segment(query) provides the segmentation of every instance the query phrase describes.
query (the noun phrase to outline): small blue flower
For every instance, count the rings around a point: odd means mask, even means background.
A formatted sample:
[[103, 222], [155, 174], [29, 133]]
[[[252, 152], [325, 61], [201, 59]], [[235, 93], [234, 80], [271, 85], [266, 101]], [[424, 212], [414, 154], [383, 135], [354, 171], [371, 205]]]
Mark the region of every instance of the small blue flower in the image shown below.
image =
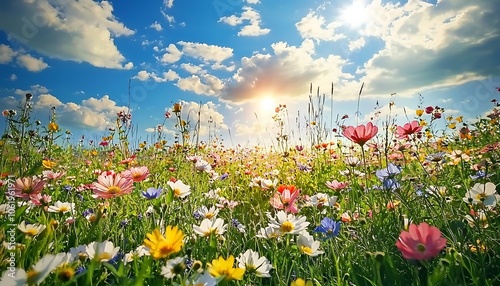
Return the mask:
[[75, 271], [75, 275], [78, 275], [83, 273], [86, 272], [86, 268], [82, 266], [77, 266], [79, 267], [76, 267]]
[[199, 219], [203, 216], [202, 215], [200, 212], [196, 211], [193, 212], [193, 216], [195, 219]]
[[486, 178], [491, 176], [492, 175], [488, 174], [483, 170], [479, 170], [476, 174], [477, 175], [470, 175], [470, 176], [472, 180], [476, 180]]
[[316, 232], [321, 233], [325, 236], [322, 238], [327, 239], [338, 235], [340, 231], [341, 223], [326, 217], [320, 222], [322, 223], [313, 230]]
[[70, 185], [65, 185], [63, 188], [63, 190], [67, 192], [71, 192], [73, 189], [74, 188]]
[[229, 176], [229, 174], [227, 173], [225, 173], [221, 175], [219, 179], [222, 180], [224, 180], [228, 178]]
[[376, 171], [376, 176], [382, 181], [383, 187], [385, 190], [392, 189], [396, 189], [400, 188], [400, 184], [399, 183], [396, 179], [395, 177], [401, 172], [401, 167], [398, 166], [391, 163], [387, 166], [387, 168]]
[[142, 192], [142, 194], [145, 198], [149, 200], [157, 198], [161, 195], [163, 190], [160, 188], [148, 188], [147, 190]]
[[91, 209], [85, 209], [87, 210], [83, 211], [82, 215], [84, 216], [82, 217], [87, 217], [87, 216], [92, 214], [95, 212]]

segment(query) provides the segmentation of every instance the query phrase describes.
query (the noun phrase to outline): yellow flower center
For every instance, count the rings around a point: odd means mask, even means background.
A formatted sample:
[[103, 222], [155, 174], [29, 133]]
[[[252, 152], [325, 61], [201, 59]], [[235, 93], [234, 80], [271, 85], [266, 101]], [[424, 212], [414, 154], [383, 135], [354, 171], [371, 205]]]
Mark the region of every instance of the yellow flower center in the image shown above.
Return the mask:
[[96, 255], [95, 260], [100, 261], [104, 260], [108, 260], [112, 258], [111, 254], [106, 252], [102, 252], [104, 253], [100, 253], [97, 257]]
[[28, 283], [26, 284], [35, 284], [33, 283], [37, 278], [37, 276], [41, 273], [34, 270], [30, 270], [28, 271], [27, 272], [27, 281]]
[[31, 229], [27, 229], [24, 233], [27, 235], [34, 236], [37, 234], [38, 234], [38, 230], [34, 228], [29, 228]]
[[74, 276], [75, 272], [72, 267], [67, 267], [63, 269], [58, 273], [58, 278], [63, 281], [68, 281]]
[[306, 254], [312, 254], [313, 252], [311, 248], [307, 246], [300, 246], [301, 253], [302, 252]]
[[205, 216], [206, 218], [211, 219], [213, 216], [214, 218], [214, 213], [208, 212], [210, 213], [206, 213]]
[[482, 193], [477, 194], [476, 199], [482, 201], [484, 201], [486, 198], [487, 197], [485, 193], [484, 192]]
[[179, 196], [183, 193], [182, 192], [180, 189], [177, 188], [173, 190], [174, 192], [174, 196], [178, 197]]
[[59, 212], [63, 213], [66, 212], [70, 211], [70, 208], [67, 206], [62, 206], [59, 208]]
[[25, 186], [22, 190], [23, 193], [28, 194], [32, 193], [33, 191], [32, 187], [30, 186]]
[[281, 231], [285, 233], [291, 232], [294, 228], [294, 227], [293, 223], [289, 221], [284, 221], [286, 222], [283, 222], [280, 228]]
[[169, 255], [174, 252], [174, 250], [173, 246], [165, 241], [164, 242], [160, 242], [160, 244], [158, 248], [158, 252], [159, 252], [161, 257], [165, 257]]
[[113, 186], [109, 187], [107, 192], [111, 194], [116, 194], [121, 192], [121, 188], [117, 186]]

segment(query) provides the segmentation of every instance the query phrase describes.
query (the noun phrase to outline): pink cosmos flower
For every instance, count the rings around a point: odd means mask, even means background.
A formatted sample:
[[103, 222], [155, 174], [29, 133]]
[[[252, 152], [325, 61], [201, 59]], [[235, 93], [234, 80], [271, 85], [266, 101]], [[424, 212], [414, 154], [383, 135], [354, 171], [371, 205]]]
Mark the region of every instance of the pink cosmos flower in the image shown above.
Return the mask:
[[415, 134], [421, 131], [422, 130], [422, 126], [420, 126], [418, 121], [415, 120], [410, 123], [407, 123], [402, 126], [397, 126], [397, 131], [396, 131], [398, 138], [403, 139], [407, 139], [409, 135]]
[[348, 185], [348, 183], [344, 182], [340, 182], [336, 180], [332, 180], [334, 181], [328, 182], [328, 181], [325, 183], [327, 187], [333, 190], [338, 191], [343, 189], [347, 187]]
[[39, 178], [35, 176], [31, 177], [27, 177], [21, 178], [16, 179], [15, 183], [14, 184], [15, 191], [14, 196], [22, 198], [26, 200], [30, 199], [30, 197], [39, 194], [42, 190], [44, 186], [45, 182]]
[[293, 188], [283, 188], [281, 192], [276, 192], [274, 196], [270, 199], [270, 203], [274, 208], [279, 209], [284, 209], [284, 211], [288, 213], [289, 212], [294, 214], [298, 212], [296, 201], [300, 193], [300, 190], [295, 188], [291, 189]]
[[39, 193], [35, 195], [30, 197], [32, 203], [37, 206], [46, 205], [48, 205], [52, 200], [51, 196], [46, 194], [42, 195]]
[[146, 166], [143, 166], [139, 167], [132, 167], [129, 169], [122, 172], [122, 177], [129, 178], [130, 178], [135, 182], [140, 182], [146, 179], [149, 175], [149, 171], [147, 167]]
[[342, 131], [342, 135], [343, 135], [350, 140], [362, 146], [368, 141], [376, 135], [378, 131], [378, 127], [369, 122], [366, 126], [364, 125], [360, 125], [356, 127], [352, 126], [348, 126]]
[[447, 240], [441, 236], [441, 232], [437, 227], [431, 226], [425, 222], [423, 222], [418, 225], [412, 223], [409, 227], [409, 231], [402, 231], [396, 243], [397, 248], [401, 251], [403, 256], [405, 259], [426, 260], [437, 256], [442, 249], [446, 246]]
[[119, 174], [111, 175], [104, 175], [106, 174], [98, 176], [98, 182], [92, 183], [92, 187], [94, 194], [93, 196], [96, 198], [102, 198], [107, 199], [131, 193], [134, 187], [132, 178], [127, 178], [123, 177]]
[[66, 175], [66, 172], [54, 172], [50, 170], [41, 171], [44, 178], [51, 180], [56, 180]]

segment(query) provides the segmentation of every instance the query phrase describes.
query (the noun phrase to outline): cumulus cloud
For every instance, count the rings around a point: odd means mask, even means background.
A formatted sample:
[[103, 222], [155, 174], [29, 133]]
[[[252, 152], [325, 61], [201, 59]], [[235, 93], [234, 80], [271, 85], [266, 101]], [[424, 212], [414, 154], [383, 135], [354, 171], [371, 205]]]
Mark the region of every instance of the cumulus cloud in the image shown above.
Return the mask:
[[191, 74], [193, 74], [206, 73], [206, 72], [201, 66], [197, 66], [190, 63], [183, 63], [182, 65], [181, 63], [181, 68], [182, 68]]
[[244, 22], [248, 22], [248, 24], [244, 25], [238, 33], [238, 36], [259, 36], [268, 34], [271, 30], [267, 28], [260, 28], [261, 21], [261, 17], [259, 12], [248, 6], [244, 6], [243, 11], [240, 16], [232, 15], [228, 17], [222, 17], [218, 20], [231, 26], [235, 26], [243, 24]]
[[159, 75], [154, 72], [149, 72], [145, 70], [143, 70], [139, 71], [137, 75], [132, 78], [142, 81], [154, 80], [156, 82], [161, 82], [174, 81], [178, 79], [179, 79], [179, 75], [174, 71], [169, 69], [167, 72], [163, 72], [161, 76]]
[[174, 0], [164, 0], [163, 2], [165, 7], [168, 8], [172, 8], [174, 3]]
[[161, 24], [156, 21], [148, 27], [150, 27], [150, 28], [154, 29], [159, 32], [163, 30], [162, 26], [161, 25]]
[[33, 84], [35, 85], [31, 85], [29, 89], [25, 90], [21, 89], [15, 89], [14, 93], [18, 95], [24, 96], [25, 94], [30, 93], [33, 95], [37, 95], [47, 93], [49, 92], [49, 89], [39, 84]]
[[182, 106], [182, 112], [185, 119], [188, 115], [191, 123], [192, 129], [199, 120], [200, 124], [200, 136], [204, 136], [208, 135], [209, 128], [209, 121], [216, 124], [219, 129], [227, 130], [228, 128], [227, 124], [224, 121], [224, 116], [217, 110], [219, 106], [211, 101], [205, 103], [200, 106], [200, 104], [195, 102], [185, 102], [181, 102]]
[[200, 59], [204, 61], [212, 61], [218, 63], [222, 62], [227, 59], [233, 57], [233, 49], [231, 48], [214, 45], [209, 45], [205, 43], [201, 43], [187, 42], [181, 41], [177, 43], [182, 46], [182, 53], [186, 55], [191, 57]]
[[276, 97], [299, 97], [308, 92], [309, 86], [312, 83], [329, 89], [332, 83], [336, 83], [343, 79], [349, 79], [353, 76], [342, 72], [342, 66], [347, 62], [337, 55], [330, 55], [324, 58], [314, 56], [315, 52], [315, 45], [311, 39], [305, 39], [300, 46], [291, 46], [284, 42], [279, 42], [272, 44], [273, 54], [265, 54], [259, 53], [255, 54], [251, 57], [244, 57], [241, 61], [241, 66], [233, 76], [231, 82], [227, 83], [221, 93], [221, 99], [232, 102], [246, 102], [270, 94]]
[[159, 60], [162, 62], [171, 64], [176, 62], [179, 61], [183, 54], [176, 46], [175, 44], [171, 44], [165, 49], [167, 53], [163, 54], [162, 58]]
[[34, 72], [38, 72], [43, 70], [50, 66], [48, 66], [47, 62], [46, 64], [41, 57], [37, 59], [28, 54], [18, 56], [17, 59], [18, 64], [25, 68], [29, 71]]
[[12, 81], [18, 80], [17, 79], [17, 75], [15, 74], [10, 74], [12, 75], [8, 78]]
[[302, 38], [308, 38], [317, 40], [328, 41], [334, 41], [347, 37], [340, 33], [336, 33], [336, 28], [341, 24], [334, 22], [327, 24], [325, 23], [325, 19], [323, 16], [317, 15], [316, 16], [315, 12], [310, 12], [298, 22], [295, 25]]
[[9, 36], [28, 48], [48, 57], [79, 62], [87, 62], [92, 65], [98, 67], [122, 69], [125, 58], [119, 51], [114, 42], [114, 38], [122, 36], [128, 36], [135, 33], [117, 20], [113, 14], [113, 8], [110, 2], [106, 1], [98, 2], [90, 0], [70, 1], [59, 1], [39, 0], [37, 1], [10, 1], [0, 9], [0, 29], [4, 30]]
[[500, 58], [496, 55], [500, 44], [500, 21], [497, 16], [500, 12], [500, 2], [481, 0], [472, 2], [465, 0], [443, 0], [433, 4], [422, 1], [409, 1], [405, 5], [388, 3], [382, 4], [381, 0], [376, 0], [366, 7], [371, 18], [360, 31], [361, 36], [377, 37], [384, 41], [385, 47], [368, 60], [360, 71], [362, 76], [356, 84], [366, 83], [366, 94], [373, 96], [386, 96], [394, 92], [402, 96], [411, 96], [418, 92], [436, 88], [443, 88], [462, 84], [500, 74]]
[[5, 64], [11, 62], [13, 59], [17, 54], [17, 52], [13, 50], [10, 46], [2, 44], [0, 44], [0, 64]]
[[176, 84], [181, 90], [186, 91], [191, 91], [197, 94], [206, 95], [219, 95], [225, 84], [218, 78], [212, 75], [208, 74], [203, 74], [201, 75], [193, 75], [189, 77], [179, 79]]
[[360, 37], [359, 39], [355, 40], [349, 42], [349, 50], [352, 51], [359, 49], [360, 49], [365, 46], [366, 42], [364, 38], [365, 37]]

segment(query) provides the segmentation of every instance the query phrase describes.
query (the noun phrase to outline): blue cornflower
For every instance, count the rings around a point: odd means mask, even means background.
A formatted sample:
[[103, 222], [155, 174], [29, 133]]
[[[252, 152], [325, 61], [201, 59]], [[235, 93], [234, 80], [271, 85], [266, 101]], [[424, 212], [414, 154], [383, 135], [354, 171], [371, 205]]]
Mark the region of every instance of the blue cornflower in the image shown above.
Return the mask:
[[121, 221], [120, 224], [121, 227], [125, 227], [129, 224], [129, 220], [127, 219], [125, 219]]
[[340, 231], [341, 223], [326, 217], [322, 220], [320, 225], [315, 228], [314, 231], [317, 232], [321, 233], [325, 236], [322, 238], [327, 239], [338, 235]]
[[76, 267], [75, 271], [75, 275], [78, 275], [83, 273], [86, 272], [87, 269], [86, 268], [82, 266], [77, 266], [79, 267]]
[[161, 195], [163, 190], [160, 188], [149, 188], [145, 191], [142, 191], [142, 195], [147, 199], [149, 200], [157, 198]]
[[71, 192], [73, 188], [71, 185], [65, 185], [63, 188], [63, 190], [67, 192]]
[[200, 212], [196, 211], [193, 212], [193, 216], [195, 219], [199, 219], [203, 216], [202, 215]]
[[84, 210], [82, 214], [84, 218], [85, 217], [86, 217], [94, 213], [95, 212], [91, 209], [87, 209], [85, 210]]
[[376, 171], [376, 175], [382, 182], [384, 190], [385, 189], [396, 189], [400, 187], [400, 185], [398, 181], [397, 181], [395, 177], [401, 172], [401, 167], [398, 166], [391, 163], [387, 166], [387, 168]]
[[477, 175], [470, 175], [470, 176], [472, 180], [476, 180], [486, 178], [491, 176], [492, 175], [485, 173], [487, 172], [483, 170], [479, 170], [476, 174]]
[[222, 174], [219, 178], [219, 180], [224, 180], [228, 178], [229, 176], [229, 174], [227, 173]]

